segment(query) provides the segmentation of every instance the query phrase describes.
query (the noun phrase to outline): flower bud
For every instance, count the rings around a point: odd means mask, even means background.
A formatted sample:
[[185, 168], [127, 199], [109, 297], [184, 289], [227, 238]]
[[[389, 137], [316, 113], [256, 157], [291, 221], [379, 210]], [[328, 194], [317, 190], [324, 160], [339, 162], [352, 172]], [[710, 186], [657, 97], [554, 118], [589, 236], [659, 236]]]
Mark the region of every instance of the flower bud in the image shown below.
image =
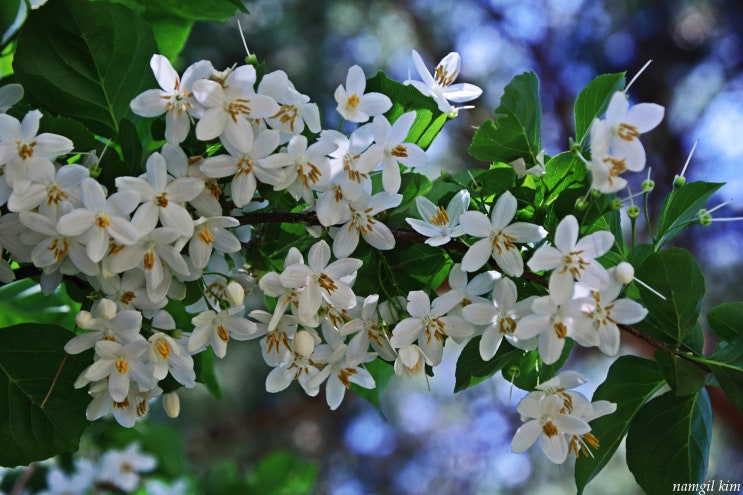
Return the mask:
[[232, 306], [240, 306], [243, 304], [245, 293], [244, 288], [237, 282], [233, 281], [228, 283], [225, 289], [226, 297], [229, 302]]
[[697, 218], [700, 225], [705, 226], [705, 227], [711, 225], [712, 221], [712, 215], [705, 209], [701, 209], [697, 214]]
[[641, 213], [640, 207], [636, 205], [631, 205], [633, 206], [628, 207], [626, 211], [629, 218], [631, 219], [635, 219], [639, 217]]
[[614, 211], [619, 210], [622, 208], [622, 200], [619, 198], [614, 198], [609, 205], [609, 208]]
[[171, 337], [176, 340], [180, 339], [182, 336], [184, 332], [182, 329], [176, 328], [171, 331]]
[[162, 404], [163, 404], [163, 408], [167, 415], [171, 418], [178, 418], [180, 411], [180, 402], [178, 394], [174, 391], [163, 395]]
[[90, 324], [94, 318], [90, 312], [84, 310], [80, 310], [75, 317], [75, 322], [78, 327], [84, 329], [89, 329]]
[[578, 198], [575, 203], [575, 207], [577, 211], [584, 211], [588, 208], [589, 204], [589, 203], [586, 199], [582, 198]]
[[116, 316], [117, 312], [117, 308], [116, 304], [112, 300], [103, 298], [99, 301], [96, 310], [97, 314], [102, 318], [107, 320], [111, 320]]
[[591, 189], [591, 191], [590, 193], [592, 198], [599, 198], [603, 193], [600, 191], [596, 189]]
[[304, 357], [309, 357], [313, 353], [315, 345], [314, 339], [312, 335], [305, 330], [301, 330], [296, 333], [294, 340], [294, 348], [296, 352], [300, 355]]
[[652, 179], [647, 179], [642, 182], [642, 186], [643, 192], [648, 193], [652, 191], [654, 189], [655, 183]]
[[616, 266], [615, 275], [618, 281], [625, 285], [631, 283], [634, 278], [634, 268], [630, 263], [626, 262], [621, 262]]
[[674, 179], [673, 184], [673, 189], [677, 189], [682, 187], [684, 186], [686, 182], [686, 178], [682, 176], [677, 175]]

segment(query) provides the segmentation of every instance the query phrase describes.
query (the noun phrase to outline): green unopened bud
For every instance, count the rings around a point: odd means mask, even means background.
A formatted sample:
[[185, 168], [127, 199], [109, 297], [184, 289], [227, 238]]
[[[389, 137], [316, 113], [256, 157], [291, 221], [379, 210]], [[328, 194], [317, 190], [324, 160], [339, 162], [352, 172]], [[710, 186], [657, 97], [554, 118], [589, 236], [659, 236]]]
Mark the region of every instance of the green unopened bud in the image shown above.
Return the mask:
[[584, 211], [588, 208], [589, 204], [589, 202], [584, 198], [578, 198], [575, 203], [575, 207], [577, 211]]
[[512, 365], [508, 370], [508, 374], [511, 378], [515, 378], [519, 376], [520, 374], [520, 368], [516, 365]]
[[686, 178], [682, 176], [677, 175], [674, 179], [673, 184], [673, 188], [676, 189], [683, 187], [686, 183]]
[[249, 54], [245, 59], [245, 63], [248, 65], [252, 65], [256, 68], [258, 64], [258, 60], [255, 54]]
[[652, 179], [647, 179], [642, 182], [642, 186], [643, 192], [648, 193], [652, 191], [654, 189], [655, 183]]
[[609, 205], [609, 208], [614, 211], [619, 210], [623, 207], [621, 198], [614, 198]]
[[180, 339], [184, 333], [182, 329], [177, 328], [172, 330], [171, 335], [173, 339]]
[[89, 170], [89, 174], [91, 178], [96, 179], [99, 177], [102, 172], [102, 168], [96, 163], [96, 164], [91, 165], [88, 170]]
[[712, 215], [705, 209], [701, 209], [697, 214], [698, 221], [701, 225], [706, 227], [707, 226], [711, 225], [712, 221]]
[[635, 219], [639, 217], [641, 213], [640, 207], [636, 205], [633, 205], [627, 208], [627, 214], [630, 219]]
[[569, 146], [569, 151], [577, 155], [582, 153], [583, 149], [580, 143], [573, 141], [571, 137], [570, 139]]
[[603, 193], [600, 191], [596, 189], [591, 189], [591, 196], [594, 198], [599, 198]]

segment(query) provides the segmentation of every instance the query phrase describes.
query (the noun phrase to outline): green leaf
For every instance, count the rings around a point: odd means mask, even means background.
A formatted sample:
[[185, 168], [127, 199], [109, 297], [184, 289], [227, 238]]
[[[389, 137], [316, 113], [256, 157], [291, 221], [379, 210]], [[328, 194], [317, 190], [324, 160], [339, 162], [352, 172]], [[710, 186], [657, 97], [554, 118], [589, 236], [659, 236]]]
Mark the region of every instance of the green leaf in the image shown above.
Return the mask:
[[0, 47], [4, 47], [21, 26], [26, 17], [27, 10], [23, 4], [25, 0], [5, 0], [0, 3], [0, 32], [1, 38], [0, 43]]
[[[458, 392], [473, 387], [491, 376], [502, 369], [520, 356], [522, 351], [511, 346], [507, 349], [501, 352], [501, 347], [493, 358], [488, 361], [483, 361], [480, 355], [479, 348], [481, 337], [478, 336], [470, 340], [465, 346], [458, 359], [455, 374], [455, 385], [454, 392]], [[507, 343], [503, 341], [502, 346]]]
[[662, 206], [657, 233], [656, 250], [661, 247], [691, 224], [696, 223], [699, 210], [703, 208], [710, 196], [721, 187], [724, 183], [690, 182], [672, 191], [667, 197]]
[[40, 121], [39, 133], [52, 133], [61, 135], [68, 138], [73, 142], [75, 150], [79, 152], [88, 152], [93, 150], [102, 148], [103, 144], [95, 139], [95, 135], [80, 122], [70, 118], [64, 117], [54, 117], [46, 114]]
[[728, 302], [720, 305], [709, 311], [707, 317], [708, 323], [714, 332], [716, 336], [723, 340], [731, 341], [743, 334], [743, 302]]
[[656, 350], [655, 355], [656, 361], [665, 379], [677, 396], [691, 395], [697, 393], [705, 384], [707, 373], [697, 365], [690, 361], [682, 358], [677, 355], [668, 353], [661, 350]]
[[561, 368], [568, 357], [573, 346], [573, 341], [568, 339], [560, 359], [555, 363], [548, 365], [544, 364], [540, 358], [537, 350], [531, 351], [526, 351], [515, 347], [505, 340], [502, 341], [494, 357], [488, 361], [483, 361], [479, 355], [479, 346], [480, 338], [478, 337], [470, 340], [463, 350], [458, 360], [455, 375], [455, 393], [471, 387], [483, 381], [499, 371], [505, 379], [520, 389], [531, 391], [539, 384], [553, 377]]
[[730, 342], [720, 342], [716, 347], [714, 353], [704, 360], [710, 369], [728, 398], [739, 410], [743, 411], [743, 336], [739, 336], [734, 340]]
[[667, 393], [652, 400], [642, 408], [630, 426], [627, 438], [627, 465], [638, 483], [646, 493], [673, 493], [675, 484], [696, 483], [704, 483], [707, 468], [712, 428], [712, 410], [707, 392], [703, 389], [698, 394], [682, 397]]
[[481, 191], [483, 196], [498, 195], [503, 194], [506, 190], [510, 190], [515, 184], [517, 176], [512, 167], [508, 166], [502, 167], [493, 168], [475, 175], [477, 181], [482, 187]]
[[699, 335], [702, 329], [697, 325], [701, 302], [705, 289], [704, 279], [693, 255], [683, 248], [672, 248], [649, 255], [640, 267], [636, 269], [636, 278], [642, 281], [664, 296], [665, 301], [643, 286], [638, 287], [644, 306], [649, 309], [649, 314], [644, 320], [636, 325], [638, 329], [671, 344], [683, 346], [692, 351], [701, 352]]
[[129, 119], [122, 119], [119, 125], [119, 139], [124, 161], [129, 164], [132, 170], [144, 172], [145, 168], [143, 164], [143, 151], [141, 142], [135, 125]]
[[221, 388], [215, 371], [214, 362], [214, 356], [210, 348], [194, 357], [194, 368], [196, 375], [196, 380], [201, 383], [203, 383], [212, 396], [218, 399], [221, 399]]
[[80, 304], [68, 296], [65, 286], [61, 286], [48, 296], [43, 294], [39, 285], [31, 279], [23, 279], [0, 287], [0, 327], [4, 327], [22, 323], [41, 323], [54, 324], [66, 328], [71, 332], [75, 325], [75, 316], [80, 309]]
[[584, 164], [571, 152], [563, 152], [549, 159], [545, 165], [545, 173], [543, 177], [543, 181], [547, 188], [547, 194], [544, 202], [548, 205], [554, 202], [561, 194], [565, 190], [576, 184], [582, 187], [587, 170]]
[[377, 408], [381, 412], [381, 408], [380, 397], [391, 379], [395, 374], [392, 364], [380, 359], [376, 359], [363, 365], [375, 380], [375, 388], [371, 389], [360, 387], [352, 383], [351, 388], [355, 394], [361, 396]]
[[66, 342], [73, 337], [73, 333], [53, 325], [23, 324], [0, 329], [0, 403], [4, 403], [0, 412], [0, 466], [12, 467], [46, 459], [58, 454], [77, 451], [80, 437], [89, 424], [84, 413], [91, 398], [84, 389], [75, 389], [73, 385], [78, 376], [92, 361], [92, 352], [69, 356], [63, 350]]
[[485, 122], [478, 129], [474, 137], [469, 151], [472, 156], [482, 161], [508, 163], [518, 158], [530, 158], [532, 163], [536, 163], [536, 158], [541, 149], [541, 138], [540, 133], [542, 112], [539, 100], [539, 82], [537, 77], [532, 71], [514, 77], [504, 90], [499, 107], [495, 110], [496, 118]]
[[448, 117], [440, 111], [433, 98], [424, 95], [413, 86], [403, 84], [388, 78], [384, 72], [379, 71], [375, 76], [367, 80], [366, 92], [378, 92], [386, 95], [393, 101], [393, 107], [385, 114], [389, 121], [393, 122], [402, 114], [412, 111], [416, 111], [416, 118], [405, 141], [418, 144], [421, 148], [426, 149], [440, 131]]
[[615, 413], [599, 418], [591, 422], [592, 432], [600, 442], [600, 447], [592, 452], [593, 456], [581, 456], [576, 459], [575, 470], [575, 479], [579, 494], [583, 492], [586, 485], [603, 469], [616, 451], [639, 410], [661, 386], [665, 383], [654, 362], [636, 356], [627, 355], [619, 357], [611, 366], [606, 379], [597, 389], [593, 396], [592, 401], [605, 400], [618, 404]]
[[157, 49], [149, 25], [131, 10], [119, 5], [104, 3], [92, 3], [82, 0], [56, 0], [33, 12], [20, 34], [14, 64], [17, 80], [24, 86], [26, 96], [30, 103], [54, 114], [61, 114], [80, 121], [96, 134], [112, 137], [117, 136], [120, 119], [131, 114], [129, 104], [134, 97], [145, 89], [157, 87], [148, 62]]
[[590, 128], [594, 119], [601, 116], [605, 111], [611, 98], [615, 92], [624, 88], [625, 82], [625, 73], [614, 73], [601, 75], [592, 80], [580, 93], [577, 98], [574, 107], [575, 124], [576, 134], [576, 142], [582, 143]]
[[409, 172], [401, 175], [401, 183], [399, 193], [403, 196], [400, 207], [403, 207], [419, 196], [424, 196], [431, 190], [432, 184], [431, 180], [424, 175], [413, 172]]
[[309, 495], [313, 494], [320, 465], [316, 461], [304, 460], [289, 452], [278, 451], [263, 457], [254, 469], [247, 475], [246, 479], [249, 489], [242, 493], [253, 493], [267, 495]]

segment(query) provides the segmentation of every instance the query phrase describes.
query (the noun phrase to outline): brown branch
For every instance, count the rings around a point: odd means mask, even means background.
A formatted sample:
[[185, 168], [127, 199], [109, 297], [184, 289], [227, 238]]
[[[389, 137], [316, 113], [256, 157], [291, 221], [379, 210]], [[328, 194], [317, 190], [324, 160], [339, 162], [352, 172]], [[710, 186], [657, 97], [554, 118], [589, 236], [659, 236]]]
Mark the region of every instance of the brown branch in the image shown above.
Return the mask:
[[60, 376], [61, 372], [67, 361], [69, 355], [64, 355], [63, 359], [59, 366], [55, 376], [51, 385], [47, 393], [40, 406], [41, 409], [45, 409], [44, 408], [54, 389], [57, 383]]

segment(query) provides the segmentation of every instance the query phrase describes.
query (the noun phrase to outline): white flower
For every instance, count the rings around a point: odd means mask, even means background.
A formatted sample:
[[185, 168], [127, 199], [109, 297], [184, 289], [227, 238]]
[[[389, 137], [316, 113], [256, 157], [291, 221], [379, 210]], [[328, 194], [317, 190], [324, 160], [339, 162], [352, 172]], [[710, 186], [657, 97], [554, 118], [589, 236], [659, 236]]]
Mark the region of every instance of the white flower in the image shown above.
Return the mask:
[[575, 315], [570, 308], [555, 302], [552, 296], [548, 295], [534, 300], [531, 308], [534, 314], [523, 317], [517, 326], [514, 335], [519, 339], [528, 339], [538, 336], [539, 357], [547, 364], [551, 364], [557, 361], [560, 357], [564, 348], [566, 338], [573, 328]]
[[413, 86], [426, 96], [431, 96], [437, 103], [439, 110], [447, 114], [454, 112], [455, 108], [451, 106], [450, 102], [460, 103], [470, 101], [479, 97], [483, 91], [478, 87], [467, 83], [451, 84], [459, 76], [461, 61], [460, 55], [456, 52], [451, 52], [439, 62], [433, 74], [429, 73], [426, 66], [418, 52], [413, 49], [412, 53], [414, 65], [422, 81], [408, 80], [404, 82]]
[[284, 359], [267, 375], [265, 383], [266, 391], [270, 393], [274, 393], [279, 392], [285, 389], [296, 379], [307, 395], [314, 396], [318, 394], [319, 390], [319, 386], [313, 386], [312, 380], [319, 372], [319, 370], [311, 359], [292, 350], [284, 355]]
[[616, 91], [612, 97], [607, 108], [605, 119], [612, 135], [610, 145], [613, 155], [627, 159], [629, 170], [642, 169], [646, 163], [645, 151], [639, 139], [640, 135], [654, 129], [662, 120], [664, 116], [664, 107], [651, 103], [641, 103], [630, 107], [625, 91]]
[[485, 361], [492, 359], [499, 347], [504, 337], [517, 347], [523, 347], [513, 333], [517, 330], [517, 321], [523, 317], [531, 313], [531, 299], [517, 301], [518, 294], [515, 283], [506, 277], [495, 282], [492, 303], [473, 303], [463, 308], [462, 312], [464, 319], [476, 325], [486, 325], [479, 346], [480, 356]]
[[449, 311], [449, 314], [461, 314], [461, 309], [475, 302], [485, 303], [489, 304], [491, 301], [481, 296], [491, 291], [495, 283], [501, 276], [498, 272], [491, 270], [477, 274], [471, 281], [468, 281], [467, 273], [462, 268], [460, 263], [456, 263], [452, 267], [449, 273], [448, 280], [450, 290], [440, 295], [439, 298], [443, 304], [450, 305], [453, 309]]
[[119, 488], [127, 493], [133, 492], [139, 485], [140, 479], [139, 473], [153, 471], [157, 465], [156, 457], [140, 452], [139, 445], [135, 443], [130, 445], [125, 450], [111, 450], [106, 452], [101, 459], [98, 477], [99, 480], [108, 482]]
[[563, 402], [558, 396], [550, 395], [541, 400], [524, 400], [519, 403], [518, 411], [524, 418], [533, 418], [522, 425], [516, 432], [512, 441], [512, 452], [517, 453], [522, 453], [530, 447], [539, 439], [541, 449], [550, 461], [557, 464], [562, 464], [566, 459], [569, 452], [569, 446], [568, 437], [572, 435], [583, 435], [591, 431], [590, 426], [584, 420], [564, 412]]
[[[169, 372], [174, 379], [187, 388], [193, 388], [195, 384], [195, 376], [193, 359], [185, 347], [166, 333], [156, 330], [149, 338], [148, 360], [154, 376], [157, 380], [163, 380]], [[171, 315], [164, 311], [158, 311], [155, 315], [152, 322], [153, 328], [173, 331], [176, 325]]]
[[544, 156], [546, 152], [542, 151], [536, 157], [537, 164], [527, 170], [525, 159], [520, 157], [509, 163], [513, 168], [519, 179], [523, 178], [527, 175], [532, 175], [536, 177], [541, 177], [545, 172]]
[[207, 109], [200, 118], [196, 128], [196, 135], [199, 140], [206, 141], [223, 135], [234, 143], [239, 141], [245, 135], [252, 130], [248, 119], [267, 118], [279, 112], [279, 106], [274, 99], [264, 95], [256, 94], [253, 88], [256, 80], [256, 71], [252, 65], [244, 65], [230, 71], [222, 83], [207, 79], [202, 79], [195, 82], [193, 92], [197, 100]]
[[374, 124], [368, 123], [359, 127], [349, 136], [333, 130], [323, 130], [320, 138], [332, 141], [336, 148], [329, 153], [331, 160], [331, 168], [334, 178], [340, 186], [343, 196], [350, 201], [357, 201], [365, 193], [371, 193], [371, 186], [369, 173], [371, 169], [362, 170], [358, 169], [358, 162], [362, 154], [370, 145], [373, 141]]
[[117, 311], [116, 303], [109, 299], [104, 298], [97, 302], [93, 309], [93, 313], [83, 310], [77, 314], [75, 320], [78, 327], [87, 331], [75, 336], [67, 342], [64, 348], [68, 354], [77, 354], [93, 347], [98, 342], [103, 340], [126, 344], [141, 340], [140, 331], [143, 316], [138, 311], [132, 310]]
[[416, 198], [416, 207], [422, 219], [406, 218], [406, 222], [415, 230], [428, 238], [425, 243], [435, 247], [448, 243], [452, 237], [459, 237], [465, 233], [459, 223], [460, 216], [468, 209], [470, 201], [469, 191], [461, 190], [451, 198], [446, 208], [435, 205], [423, 195]]
[[360, 235], [371, 246], [380, 250], [389, 250], [395, 247], [395, 239], [390, 229], [373, 216], [384, 210], [398, 206], [402, 200], [402, 195], [398, 194], [390, 195], [383, 192], [370, 197], [362, 196], [359, 201], [349, 205], [350, 219], [337, 229], [333, 244], [333, 253], [339, 258], [347, 256], [354, 252], [358, 244]]
[[49, 469], [46, 476], [47, 489], [37, 493], [40, 495], [86, 495], [92, 487], [97, 470], [97, 467], [90, 461], [86, 459], [77, 459], [75, 462], [75, 468], [70, 474], [56, 466]]
[[16, 192], [23, 193], [30, 184], [29, 172], [36, 167], [53, 162], [59, 156], [69, 153], [73, 148], [73, 143], [68, 138], [58, 135], [49, 133], [37, 134], [42, 113], [36, 109], [27, 113], [21, 122], [6, 114], [0, 114], [0, 164], [7, 164], [5, 169], [7, 182]]
[[362, 266], [361, 260], [350, 258], [339, 259], [329, 264], [331, 252], [327, 243], [323, 239], [311, 247], [308, 254], [308, 264], [296, 263], [286, 267], [280, 276], [280, 280], [283, 286], [288, 288], [301, 289], [297, 296], [299, 321], [303, 323], [311, 321], [315, 318], [323, 300], [338, 309], [348, 309], [356, 306], [356, 298], [348, 283], [355, 279], [357, 270]]
[[259, 181], [274, 185], [284, 179], [283, 171], [264, 168], [260, 161], [272, 154], [278, 148], [280, 136], [277, 130], [264, 130], [254, 137], [252, 130], [243, 136], [241, 140], [234, 143], [229, 139], [223, 139], [224, 146], [229, 154], [216, 155], [205, 159], [200, 166], [201, 171], [206, 177], [215, 178], [233, 176], [230, 188], [230, 195], [236, 207], [241, 208], [251, 201]]
[[357, 169], [366, 173], [374, 169], [381, 164], [382, 168], [382, 179], [384, 190], [389, 194], [397, 193], [401, 184], [401, 177], [398, 162], [409, 168], [424, 166], [428, 161], [426, 153], [417, 145], [405, 141], [416, 118], [416, 111], [411, 111], [402, 115], [392, 124], [382, 115], [375, 117], [373, 122], [374, 126], [374, 143], [362, 154], [357, 163]]
[[162, 389], [156, 386], [148, 390], [140, 391], [135, 387], [130, 387], [129, 393], [123, 401], [117, 401], [112, 399], [105, 379], [92, 384], [88, 392], [93, 398], [86, 410], [86, 417], [89, 421], [93, 421], [111, 413], [118, 424], [126, 428], [133, 427], [137, 419], [145, 417], [149, 409], [149, 400], [162, 394]]
[[154, 54], [150, 61], [150, 65], [157, 81], [161, 88], [148, 90], [135, 97], [130, 106], [133, 113], [146, 117], [155, 117], [166, 113], [166, 124], [165, 137], [167, 142], [175, 144], [180, 143], [186, 138], [190, 129], [191, 116], [200, 116], [203, 111], [202, 107], [193, 97], [192, 89], [195, 82], [200, 79], [209, 77], [213, 69], [210, 62], [202, 60], [188, 67], [181, 78], [173, 68], [168, 59], [162, 55]]
[[159, 218], [162, 225], [176, 231], [183, 237], [191, 237], [193, 233], [193, 220], [190, 214], [180, 203], [192, 200], [199, 195], [204, 187], [203, 181], [192, 177], [169, 180], [166, 162], [162, 155], [156, 152], [148, 158], [146, 165], [147, 172], [144, 177], [116, 177], [116, 185], [119, 190], [132, 190], [137, 192], [140, 197], [141, 204], [132, 218], [132, 223], [141, 237], [149, 233], [156, 227]]
[[617, 299], [623, 285], [615, 278], [613, 268], [610, 272], [610, 281], [605, 288], [591, 291], [591, 296], [572, 300], [567, 304], [576, 305], [575, 311], [578, 315], [575, 320], [575, 333], [571, 336], [582, 346], [598, 346], [603, 353], [612, 356], [616, 355], [619, 349], [620, 333], [617, 324], [631, 324], [639, 322], [647, 315], [648, 311], [638, 303], [627, 298]]
[[318, 141], [308, 146], [308, 139], [302, 135], [295, 135], [290, 140], [286, 148], [286, 152], [275, 153], [261, 160], [259, 164], [268, 169], [272, 169], [281, 174], [273, 186], [276, 191], [286, 189], [297, 199], [301, 198], [308, 203], [312, 203], [314, 198], [313, 191], [324, 188], [329, 182], [331, 178], [330, 164], [326, 155], [335, 149], [335, 144], [328, 140]]
[[614, 235], [607, 231], [597, 231], [578, 240], [579, 226], [576, 217], [568, 215], [558, 224], [555, 235], [554, 246], [542, 246], [533, 255], [527, 264], [533, 271], [553, 270], [549, 282], [549, 291], [556, 304], [561, 304], [571, 298], [575, 281], [579, 281], [583, 285], [590, 289], [598, 290], [606, 286], [609, 281], [607, 271], [594, 259], [603, 255], [610, 249], [614, 242]]
[[265, 119], [271, 128], [279, 130], [283, 134], [294, 135], [302, 133], [306, 125], [311, 132], [316, 133], [321, 132], [320, 116], [318, 106], [310, 101], [309, 97], [298, 92], [284, 71], [278, 70], [263, 76], [258, 87], [258, 93], [271, 97], [281, 105], [278, 112]]
[[208, 309], [191, 319], [194, 329], [188, 343], [188, 351], [192, 353], [198, 352], [209, 343], [215, 355], [221, 359], [225, 356], [228, 342], [232, 339], [239, 340], [251, 339], [258, 329], [255, 323], [241, 316], [244, 308], [240, 306], [217, 312]]
[[396, 375], [401, 376], [411, 377], [422, 374], [424, 371], [426, 362], [427, 363], [431, 364], [421, 349], [415, 344], [410, 345], [399, 349], [397, 357], [394, 363], [394, 370]]
[[44, 215], [48, 209], [53, 212], [48, 215], [53, 217], [59, 204], [65, 203], [74, 206], [80, 206], [79, 191], [81, 182], [90, 175], [88, 169], [80, 165], [74, 164], [64, 165], [57, 170], [50, 164], [41, 162], [39, 166], [29, 171], [30, 185], [23, 193], [13, 192], [8, 199], [8, 209], [12, 211], [27, 211], [39, 207], [39, 211]]
[[106, 198], [103, 188], [97, 181], [91, 178], [87, 178], [82, 181], [80, 194], [83, 207], [74, 209], [57, 220], [57, 231], [64, 236], [79, 236], [87, 234], [85, 241], [88, 257], [95, 263], [101, 260], [106, 253], [110, 237], [123, 245], [130, 245], [137, 241], [138, 237], [137, 230], [129, 223], [127, 215], [139, 204], [139, 195], [134, 191], [120, 191]]
[[353, 383], [364, 388], [371, 389], [376, 386], [374, 379], [366, 369], [360, 366], [363, 363], [371, 361], [376, 357], [376, 353], [365, 353], [361, 355], [352, 355], [349, 351], [348, 346], [343, 343], [343, 337], [334, 331], [323, 332], [328, 343], [315, 347], [312, 357], [314, 362], [327, 364], [309, 381], [309, 387], [313, 388], [318, 387], [327, 380], [326, 389], [326, 400], [331, 410], [337, 409], [345, 395], [345, 391]]
[[507, 190], [498, 199], [492, 209], [489, 221], [485, 214], [475, 211], [464, 212], [460, 217], [460, 225], [466, 234], [482, 238], [472, 245], [462, 259], [462, 268], [468, 272], [476, 271], [484, 265], [490, 257], [494, 259], [503, 272], [509, 275], [519, 277], [523, 274], [523, 260], [519, 249], [515, 243], [529, 243], [538, 241], [545, 236], [544, 229], [534, 224], [522, 222], [511, 223], [517, 211], [517, 199]]
[[170, 286], [172, 278], [172, 272], [185, 276], [189, 276], [189, 268], [175, 243], [179, 241], [181, 235], [176, 231], [167, 227], [159, 227], [130, 246], [126, 246], [111, 256], [110, 268], [115, 273], [121, 273], [137, 267], [144, 271], [148, 296], [153, 302], [162, 299]]
[[443, 341], [447, 335], [456, 338], [464, 338], [473, 334], [474, 328], [470, 323], [456, 316], [444, 316], [452, 307], [448, 304], [444, 305], [440, 299], [435, 299], [432, 304], [426, 292], [421, 291], [411, 291], [408, 296], [407, 312], [411, 315], [397, 324], [394, 329], [390, 342], [394, 348], [403, 348], [413, 344], [415, 340], [432, 366], [438, 365], [441, 361], [443, 353]]
[[389, 343], [389, 339], [386, 333], [386, 322], [380, 320], [381, 307], [378, 309], [379, 296], [375, 294], [366, 297], [362, 304], [361, 314], [343, 325], [339, 330], [340, 335], [345, 336], [356, 334], [348, 343], [348, 355], [350, 360], [360, 362], [366, 354], [370, 345], [381, 358], [390, 361], [395, 360], [395, 354]]
[[348, 71], [345, 88], [342, 84], [337, 88], [334, 95], [335, 99], [338, 104], [336, 109], [342, 116], [346, 120], [359, 123], [367, 121], [371, 117], [383, 114], [392, 107], [392, 102], [387, 96], [380, 93], [375, 92], [364, 94], [366, 86], [366, 80], [363, 71], [358, 65], [354, 65]]
[[644, 166], [644, 162], [630, 161], [626, 158], [611, 155], [610, 146], [612, 136], [610, 126], [604, 121], [595, 119], [591, 128], [591, 161], [586, 165], [592, 176], [592, 188], [604, 193], [610, 193], [619, 191], [627, 185], [627, 180], [619, 176], [627, 170], [634, 171], [640, 171]]
[[98, 358], [94, 363], [83, 372], [83, 378], [91, 382], [108, 378], [108, 390], [111, 397], [114, 401], [123, 402], [130, 390], [130, 382], [134, 382], [144, 390], [150, 389], [156, 385], [155, 378], [145, 364], [145, 357], [148, 347], [147, 343], [143, 338], [124, 345], [106, 340], [95, 342], [95, 353]]
[[195, 228], [193, 236], [189, 243], [189, 255], [193, 264], [198, 268], [206, 267], [214, 248], [220, 253], [231, 253], [239, 251], [241, 247], [240, 241], [226, 228], [239, 226], [239, 221], [233, 217], [221, 216], [207, 218], [201, 217], [195, 223]]

